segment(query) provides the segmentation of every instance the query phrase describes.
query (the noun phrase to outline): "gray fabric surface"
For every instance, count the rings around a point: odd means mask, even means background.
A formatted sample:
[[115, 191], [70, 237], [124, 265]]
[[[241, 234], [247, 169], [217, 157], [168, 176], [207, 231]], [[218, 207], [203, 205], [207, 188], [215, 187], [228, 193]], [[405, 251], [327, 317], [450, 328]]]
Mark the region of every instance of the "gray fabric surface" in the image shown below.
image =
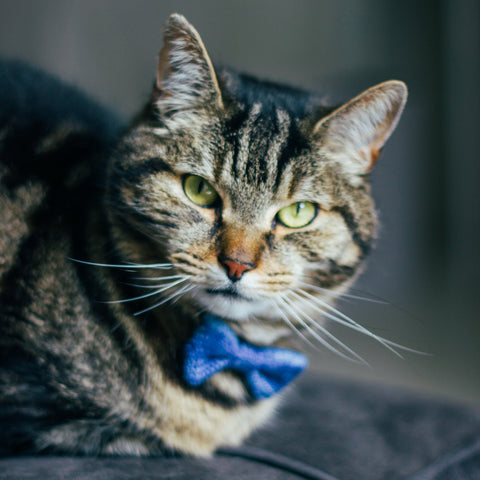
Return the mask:
[[17, 480], [40, 478], [58, 480], [143, 479], [207, 480], [228, 479], [234, 480], [253, 479], [262, 480], [271, 479], [288, 480], [302, 478], [331, 478], [341, 480], [469, 480], [480, 479], [480, 411], [469, 407], [423, 397], [404, 391], [369, 385], [357, 384], [305, 375], [289, 393], [275, 419], [249, 439], [245, 448], [229, 450], [210, 459], [178, 458], [119, 458], [29, 457], [5, 458], [0, 460], [0, 480]]
[[[365, 385], [308, 377], [304, 377], [285, 403], [275, 424], [255, 434], [248, 443], [275, 451], [325, 470], [341, 479], [390, 480], [403, 478], [451, 451], [480, 438], [480, 412], [469, 408], [415, 395], [405, 391], [372, 385]], [[478, 479], [480, 479], [480, 458], [478, 460]]]

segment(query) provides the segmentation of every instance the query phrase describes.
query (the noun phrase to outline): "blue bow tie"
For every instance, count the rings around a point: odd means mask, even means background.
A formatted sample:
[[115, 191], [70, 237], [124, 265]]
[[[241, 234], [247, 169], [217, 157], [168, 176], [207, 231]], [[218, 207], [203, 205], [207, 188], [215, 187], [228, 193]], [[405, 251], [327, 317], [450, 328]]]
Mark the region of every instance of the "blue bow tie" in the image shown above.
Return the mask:
[[250, 345], [239, 340], [234, 332], [228, 325], [211, 315], [205, 315], [203, 323], [196, 331], [185, 347], [184, 379], [190, 386], [198, 386], [214, 374], [225, 369], [231, 369], [244, 373], [248, 388], [255, 399], [267, 398], [279, 391], [289, 383], [306, 368], [308, 361], [305, 355], [286, 349], [274, 347], [261, 347]]

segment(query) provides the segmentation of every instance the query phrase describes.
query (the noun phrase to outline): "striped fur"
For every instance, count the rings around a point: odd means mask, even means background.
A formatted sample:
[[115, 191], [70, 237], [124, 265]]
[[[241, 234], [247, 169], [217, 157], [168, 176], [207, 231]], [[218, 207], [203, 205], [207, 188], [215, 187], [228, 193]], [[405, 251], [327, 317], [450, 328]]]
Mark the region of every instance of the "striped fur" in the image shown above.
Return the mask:
[[[8, 63], [0, 65], [1, 92], [0, 125], [0, 269], [0, 423], [4, 430], [1, 453], [54, 452], [145, 455], [178, 452], [207, 455], [220, 445], [237, 444], [269, 417], [278, 398], [255, 401], [237, 372], [218, 373], [198, 388], [189, 387], [182, 379], [183, 346], [206, 311], [218, 315], [250, 342], [264, 345], [284, 343], [295, 329], [333, 349], [334, 342], [322, 325], [320, 310], [332, 318], [331, 295], [344, 291], [354, 279], [375, 239], [376, 220], [367, 174], [399, 119], [406, 97], [405, 85], [392, 80], [369, 90], [340, 108], [324, 106], [315, 94], [267, 82], [226, 69], [214, 69], [197, 32], [182, 16], [174, 15], [168, 20], [151, 101], [125, 132], [119, 122], [77, 92], [28, 67]], [[182, 186], [186, 175], [202, 176], [218, 192], [218, 201], [208, 209], [192, 203]], [[296, 202], [312, 202], [316, 217], [306, 226], [294, 230], [282, 224], [277, 212]], [[247, 269], [238, 280], [229, 273], [228, 263]]]

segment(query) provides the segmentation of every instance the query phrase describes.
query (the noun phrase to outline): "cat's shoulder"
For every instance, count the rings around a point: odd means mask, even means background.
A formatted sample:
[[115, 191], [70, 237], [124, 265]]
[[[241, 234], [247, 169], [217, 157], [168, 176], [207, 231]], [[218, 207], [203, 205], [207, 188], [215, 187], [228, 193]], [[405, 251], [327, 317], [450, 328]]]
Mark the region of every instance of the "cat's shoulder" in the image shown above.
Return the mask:
[[47, 127], [61, 121], [70, 120], [89, 128], [92, 133], [97, 132], [102, 135], [110, 136], [116, 134], [121, 123], [117, 115], [96, 101], [76, 87], [39, 68], [20, 60], [12, 59], [0, 59], [0, 123], [4, 124], [15, 120], [19, 123], [28, 123]]
[[[34, 221], [38, 212], [45, 210], [49, 218], [55, 216], [60, 209], [68, 209], [74, 200], [79, 202], [91, 193], [96, 172], [122, 130], [122, 124], [116, 115], [73, 86], [21, 61], [1, 59], [0, 64], [0, 226], [0, 277], [14, 262], [15, 254], [23, 239], [35, 230]], [[47, 217], [42, 217], [41, 223], [45, 223]]]
[[0, 191], [5, 189], [36, 178], [51, 184], [64, 184], [69, 170], [92, 157], [104, 153], [113, 145], [123, 129], [123, 123], [116, 114], [96, 101], [76, 87], [22, 61], [7, 59], [0, 59], [0, 173], [3, 180], [0, 184]]

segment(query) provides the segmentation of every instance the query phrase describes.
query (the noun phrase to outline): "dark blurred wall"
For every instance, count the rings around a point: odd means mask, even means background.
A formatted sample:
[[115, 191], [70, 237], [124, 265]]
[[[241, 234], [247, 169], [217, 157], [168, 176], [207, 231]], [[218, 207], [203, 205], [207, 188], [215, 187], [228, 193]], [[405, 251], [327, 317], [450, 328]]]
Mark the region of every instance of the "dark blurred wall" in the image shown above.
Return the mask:
[[414, 386], [480, 402], [479, 248], [480, 238], [479, 152], [480, 148], [480, 4], [479, 0], [412, 1], [392, 2], [381, 0], [246, 0], [242, 1], [196, 0], [63, 0], [21, 1], [1, 0], [0, 5], [0, 54], [24, 58], [76, 84], [124, 115], [132, 115], [148, 97], [161, 41], [161, 27], [171, 12], [181, 12], [197, 27], [214, 61], [231, 65], [259, 76], [325, 92], [334, 101], [345, 100], [376, 83], [395, 77], [407, 82], [411, 94], [405, 114], [376, 167], [372, 180], [382, 223], [379, 244], [356, 288], [388, 301], [387, 305], [359, 301], [342, 304], [343, 311], [386, 337], [434, 355], [426, 356], [406, 353], [404, 361], [372, 342], [334, 327], [335, 331], [372, 364], [371, 370], [353, 365], [324, 352], [314, 352], [314, 367], [327, 372]]

